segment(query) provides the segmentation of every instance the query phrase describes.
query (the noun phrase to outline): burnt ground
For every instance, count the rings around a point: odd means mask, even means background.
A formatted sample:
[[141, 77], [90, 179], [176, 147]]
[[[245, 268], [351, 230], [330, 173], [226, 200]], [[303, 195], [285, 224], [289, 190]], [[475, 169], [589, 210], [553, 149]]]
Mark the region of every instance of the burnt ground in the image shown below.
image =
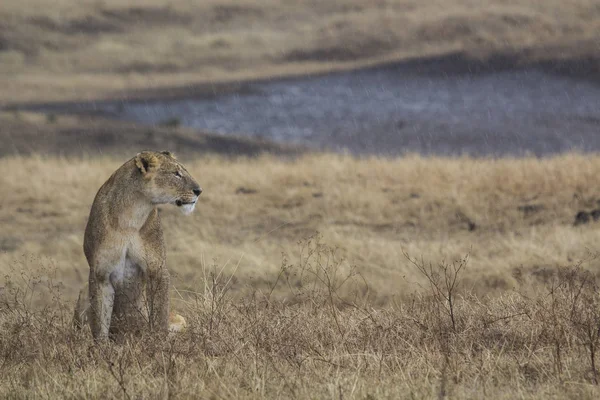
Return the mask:
[[129, 122], [109, 120], [105, 118], [87, 115], [67, 116], [53, 114], [32, 117], [29, 113], [9, 112], [0, 115], [0, 156], [37, 154], [46, 155], [75, 156], [97, 156], [107, 154], [121, 156], [129, 156], [143, 150], [170, 150], [181, 156], [208, 154], [216, 154], [238, 156], [254, 156], [264, 153], [283, 155], [293, 155], [302, 152], [302, 148], [277, 144], [268, 141], [215, 134], [203, 133], [180, 127], [151, 127]]

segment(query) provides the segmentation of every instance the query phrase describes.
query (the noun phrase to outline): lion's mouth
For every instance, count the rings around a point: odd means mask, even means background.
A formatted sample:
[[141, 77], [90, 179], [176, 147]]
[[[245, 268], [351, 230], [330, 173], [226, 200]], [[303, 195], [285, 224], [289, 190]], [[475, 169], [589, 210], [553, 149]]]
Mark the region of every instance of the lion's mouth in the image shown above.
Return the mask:
[[181, 199], [179, 199], [175, 201], [175, 203], [178, 207], [178, 211], [179, 209], [184, 215], [188, 215], [192, 213], [195, 208], [197, 201], [197, 199], [192, 201], [185, 201]]
[[179, 199], [175, 201], [175, 204], [179, 207], [183, 206], [184, 205], [191, 205], [196, 203], [196, 201], [194, 201], [184, 202], [183, 200]]

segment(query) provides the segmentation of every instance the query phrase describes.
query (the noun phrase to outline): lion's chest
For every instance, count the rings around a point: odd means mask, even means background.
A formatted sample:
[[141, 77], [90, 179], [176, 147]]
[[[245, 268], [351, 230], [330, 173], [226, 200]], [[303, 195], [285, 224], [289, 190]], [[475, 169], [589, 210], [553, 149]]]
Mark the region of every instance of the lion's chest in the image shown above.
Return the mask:
[[133, 281], [143, 279], [146, 271], [146, 262], [145, 264], [140, 242], [134, 238], [133, 240], [129, 240], [124, 243], [122, 248], [121, 257], [112, 270], [110, 274], [110, 279], [112, 286], [116, 288]]

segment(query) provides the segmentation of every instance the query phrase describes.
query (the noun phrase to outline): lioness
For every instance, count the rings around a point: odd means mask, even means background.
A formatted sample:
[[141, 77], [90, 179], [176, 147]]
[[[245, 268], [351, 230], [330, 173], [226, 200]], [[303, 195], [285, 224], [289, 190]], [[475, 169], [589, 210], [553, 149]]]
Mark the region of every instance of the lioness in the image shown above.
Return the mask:
[[143, 330], [145, 326], [166, 333], [169, 325], [169, 292], [170, 278], [166, 265], [165, 247], [157, 205], [162, 204], [174, 204], [187, 214], [193, 211], [202, 189], [183, 166], [168, 152], [152, 152], [146, 151], [138, 154], [117, 169], [98, 191], [93, 203], [84, 236], [84, 252], [90, 268], [89, 281], [89, 320], [92, 333], [96, 340], [107, 339], [112, 318], [118, 320], [118, 326], [126, 326], [134, 330]]

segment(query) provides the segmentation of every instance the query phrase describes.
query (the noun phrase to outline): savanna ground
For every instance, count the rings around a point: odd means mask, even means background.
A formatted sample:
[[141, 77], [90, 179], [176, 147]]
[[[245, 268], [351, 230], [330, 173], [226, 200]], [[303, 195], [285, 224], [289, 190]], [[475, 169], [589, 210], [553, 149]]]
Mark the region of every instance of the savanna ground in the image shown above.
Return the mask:
[[[599, 398], [597, 348], [600, 343], [600, 291], [597, 285], [599, 232], [594, 222], [573, 226], [576, 213], [599, 208], [600, 196], [595, 185], [600, 169], [600, 156], [567, 154], [550, 158], [484, 159], [407, 156], [395, 159], [308, 153], [301, 149], [168, 127], [145, 127], [88, 116], [42, 115], [20, 111], [0, 112], [0, 353], [0, 397], [13, 398], [446, 398]], [[598, 32], [600, 8], [596, 1], [452, 1], [310, 2], [140, 1], [134, 6], [117, 1], [5, 1], [0, 9], [0, 105], [62, 100], [207, 94], [228, 87], [216, 83], [321, 72], [391, 61], [456, 53], [483, 60], [507, 57], [517, 62], [587, 60], [584, 73], [598, 73]], [[172, 306], [188, 319], [189, 330], [165, 342], [150, 335], [121, 344], [94, 345], [88, 331], [73, 330], [71, 320], [76, 294], [88, 271], [82, 249], [83, 231], [95, 191], [118, 166], [141, 149], [175, 150], [204, 189], [198, 209], [186, 218], [173, 207], [162, 207], [169, 266], [173, 276]]]
[[592, 182], [600, 171], [600, 157], [571, 154], [547, 159], [448, 159], [411, 156], [391, 160], [307, 154], [284, 159], [270, 155], [229, 159], [218, 156], [187, 157], [186, 166], [205, 188], [197, 212], [186, 218], [173, 207], [163, 207], [169, 267], [173, 275], [173, 307], [188, 318], [190, 330], [164, 343], [148, 335], [125, 345], [93, 346], [88, 331], [76, 332], [70, 322], [76, 292], [88, 276], [81, 248], [84, 226], [95, 191], [123, 159], [40, 156], [0, 158], [2, 196], [0, 204], [1, 237], [0, 268], [6, 276], [0, 296], [2, 395], [17, 397], [114, 397], [337, 398], [515, 398], [597, 398], [595, 359], [600, 322], [600, 293], [596, 285], [598, 229], [592, 225], [572, 226], [576, 212], [596, 208], [599, 198]]

